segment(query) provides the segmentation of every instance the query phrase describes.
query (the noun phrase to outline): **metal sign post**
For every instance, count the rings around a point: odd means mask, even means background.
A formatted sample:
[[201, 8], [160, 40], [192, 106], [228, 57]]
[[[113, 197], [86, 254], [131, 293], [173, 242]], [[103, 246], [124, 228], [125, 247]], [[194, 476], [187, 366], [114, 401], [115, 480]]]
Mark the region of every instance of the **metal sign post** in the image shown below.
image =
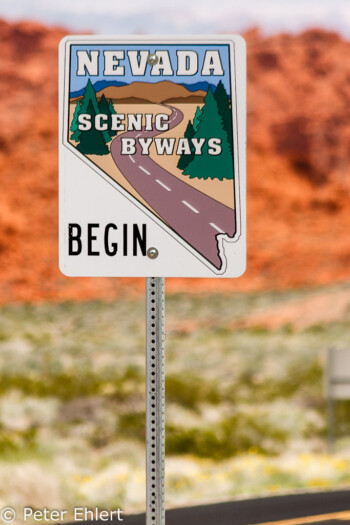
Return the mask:
[[100, 36], [73, 35], [65, 37], [60, 43], [59, 136], [60, 179], [59, 184], [59, 264], [63, 275], [74, 277], [146, 277], [146, 315], [147, 333], [146, 356], [146, 413], [147, 525], [164, 525], [164, 458], [165, 452], [164, 403], [164, 277], [223, 278], [241, 277], [246, 268], [246, 52], [244, 40], [239, 35], [159, 36]]
[[164, 324], [165, 299], [164, 290], [164, 278], [152, 277], [146, 279], [146, 486], [146, 525], [164, 525], [165, 521], [164, 488], [165, 435], [164, 417], [165, 401], [165, 378], [164, 363], [165, 359], [164, 350], [165, 335]]

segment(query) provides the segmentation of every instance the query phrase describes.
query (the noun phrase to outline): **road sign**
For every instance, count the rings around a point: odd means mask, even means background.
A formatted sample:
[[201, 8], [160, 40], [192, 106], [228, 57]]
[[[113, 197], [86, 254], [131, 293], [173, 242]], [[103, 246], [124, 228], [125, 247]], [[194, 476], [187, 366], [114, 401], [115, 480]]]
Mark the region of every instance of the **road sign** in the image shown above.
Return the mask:
[[244, 272], [246, 264], [246, 184], [245, 180], [246, 144], [245, 45], [241, 36], [219, 36], [211, 37], [132, 37], [70, 36], [63, 39], [60, 45], [60, 270], [68, 276], [88, 276], [237, 277]]
[[333, 399], [350, 399], [350, 349], [346, 348], [332, 348], [328, 350], [327, 359], [327, 366], [326, 389], [327, 397]]
[[334, 401], [339, 400], [345, 400], [350, 399], [350, 349], [346, 348], [329, 348], [327, 353], [325, 385], [327, 401], [328, 450], [332, 453], [335, 437], [335, 429], [336, 425], [335, 416]]

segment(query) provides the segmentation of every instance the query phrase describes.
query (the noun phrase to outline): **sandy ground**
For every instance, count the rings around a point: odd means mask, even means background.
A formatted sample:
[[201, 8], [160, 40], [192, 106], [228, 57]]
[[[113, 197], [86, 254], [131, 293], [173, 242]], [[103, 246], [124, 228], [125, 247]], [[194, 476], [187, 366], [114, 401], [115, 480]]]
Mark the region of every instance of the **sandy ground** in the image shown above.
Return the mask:
[[[177, 167], [179, 156], [175, 155], [170, 156], [166, 155], [162, 156], [157, 155], [154, 142], [150, 148], [150, 157], [158, 164], [184, 182], [231, 208], [234, 208], [234, 185], [232, 180], [227, 180], [221, 181], [217, 180], [191, 179], [183, 174]], [[88, 158], [114, 179], [132, 195], [134, 196], [148, 208], [152, 209], [138, 194], [126, 180], [117, 167], [110, 156], [88, 155]], [[183, 113], [184, 117], [183, 121], [177, 126], [171, 130], [160, 135], [162, 137], [173, 137], [177, 139], [183, 137], [189, 120], [193, 120], [197, 105], [195, 104], [172, 104]], [[150, 104], [114, 104], [115, 110], [119, 113], [125, 114], [132, 113], [152, 113], [153, 115], [157, 113], [171, 113], [171, 109], [160, 105]], [[75, 107], [75, 104], [70, 104], [70, 123], [72, 119]], [[126, 123], [126, 119], [122, 122]], [[74, 146], [77, 144], [72, 142]]]
[[[156, 150], [154, 142], [150, 148], [150, 157], [161, 166], [181, 180], [229, 207], [234, 209], [234, 184], [232, 180], [218, 180], [190, 179], [189, 176], [183, 175], [182, 171], [176, 167], [180, 156], [158, 156]], [[193, 121], [193, 119], [197, 106], [196, 104], [185, 104], [175, 103], [171, 105], [177, 108], [183, 113], [184, 117], [182, 122], [177, 127], [162, 134], [161, 137], [173, 137], [178, 138], [183, 137], [189, 120]]]
[[[139, 194], [135, 190], [125, 178], [120, 171], [112, 159], [111, 155], [106, 155], [102, 156], [96, 155], [86, 155], [93, 163], [99, 167], [119, 184], [140, 202], [157, 215], [157, 214]], [[171, 110], [155, 104], [142, 105], [126, 104], [114, 104], [114, 108], [119, 114], [138, 113], [151, 113], [153, 114], [162, 112], [163, 113], [171, 114]], [[70, 122], [72, 121], [75, 105], [71, 103], [70, 108]], [[75, 146], [77, 145], [73, 140], [71, 143]], [[126, 118], [122, 121], [126, 124]], [[110, 149], [110, 142], [108, 146]]]

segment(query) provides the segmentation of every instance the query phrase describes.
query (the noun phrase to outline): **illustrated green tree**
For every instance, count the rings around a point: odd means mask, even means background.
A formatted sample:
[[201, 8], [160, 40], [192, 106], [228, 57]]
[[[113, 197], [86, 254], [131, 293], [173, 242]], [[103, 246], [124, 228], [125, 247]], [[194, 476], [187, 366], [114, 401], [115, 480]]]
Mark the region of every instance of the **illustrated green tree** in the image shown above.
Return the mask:
[[230, 105], [230, 101], [224, 86], [221, 80], [220, 80], [215, 91], [214, 97], [217, 103], [219, 112], [223, 120], [224, 129], [225, 129], [227, 133], [228, 141], [231, 153], [232, 153], [233, 149], [232, 119], [232, 113]]
[[202, 113], [198, 105], [197, 107], [194, 118], [193, 123], [193, 127], [195, 132], [199, 131], [198, 130], [200, 119]]
[[99, 111], [98, 103], [96, 98], [96, 94], [90, 79], [88, 79], [82, 101], [82, 112], [83, 114], [87, 113], [88, 106], [91, 100], [91, 102], [94, 110], [97, 115]]
[[[99, 106], [96, 97], [96, 93], [89, 78], [84, 93], [81, 103], [81, 108], [79, 114], [87, 114], [88, 107], [90, 102], [91, 102], [95, 115], [100, 113]], [[108, 143], [111, 139], [108, 131], [104, 131], [100, 133], [102, 133], [105, 143]], [[81, 132], [79, 129], [75, 132], [75, 136], [74, 140], [79, 141], [81, 136]]]
[[[108, 127], [108, 131], [110, 138], [112, 135], [112, 130], [111, 132], [112, 122], [111, 113], [110, 111], [109, 104], [106, 99], [104, 94], [102, 94], [99, 104], [99, 113], [102, 114], [107, 115], [108, 119], [107, 121]], [[113, 134], [115, 135], [115, 131]]]
[[[192, 160], [183, 171], [184, 176], [189, 174], [190, 178], [217, 179], [221, 180], [226, 179], [233, 179], [233, 160], [229, 145], [226, 131], [223, 125], [223, 121], [218, 109], [216, 101], [210, 87], [209, 87], [204, 103], [198, 129], [193, 138], [205, 138], [206, 142], [202, 149], [202, 155], [194, 155]], [[212, 138], [220, 139], [221, 153], [217, 155], [212, 155], [208, 153], [208, 140]]]
[[76, 132], [79, 131], [78, 128], [78, 116], [80, 112], [81, 108], [81, 104], [79, 100], [76, 105], [74, 113], [73, 118], [70, 129], [72, 132], [71, 140], [76, 140], [75, 135], [76, 137]]
[[182, 154], [178, 162], [177, 167], [182, 170], [184, 170], [189, 163], [190, 162], [191, 162], [194, 156], [194, 148], [191, 142], [191, 138], [194, 137], [195, 133], [193, 126], [190, 120], [189, 119], [188, 123], [184, 136], [184, 137], [188, 139], [190, 145], [191, 153], [192, 154]]
[[[111, 115], [116, 114], [118, 114], [117, 113], [114, 108], [113, 103], [111, 98], [109, 101], [109, 106], [108, 104], [109, 110]], [[110, 136], [114, 136], [117, 135], [117, 131], [115, 130], [110, 130], [109, 132]]]
[[[92, 125], [90, 130], [86, 131], [81, 131], [79, 144], [76, 147], [81, 153], [86, 154], [105, 155], [109, 153], [109, 149], [105, 142], [103, 135], [103, 132], [96, 130], [95, 126]], [[90, 115], [92, 124], [93, 124], [94, 120], [96, 113], [92, 100], [90, 100], [86, 109], [85, 113]]]

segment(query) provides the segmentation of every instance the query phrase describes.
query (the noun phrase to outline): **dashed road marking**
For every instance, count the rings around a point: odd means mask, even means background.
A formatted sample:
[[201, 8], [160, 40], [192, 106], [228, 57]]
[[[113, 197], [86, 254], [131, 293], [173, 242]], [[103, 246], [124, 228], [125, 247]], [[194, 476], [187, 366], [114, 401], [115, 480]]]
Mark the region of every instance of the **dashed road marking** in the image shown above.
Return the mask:
[[131, 155], [129, 155], [130, 160], [134, 163], [135, 163], [135, 161]]
[[224, 233], [225, 232], [218, 227], [218, 226], [213, 223], [209, 223], [212, 228], [213, 228], [220, 233]]
[[168, 191], [172, 191], [171, 188], [170, 188], [167, 186], [161, 181], [157, 179], [156, 178], [156, 182], [160, 185], [165, 189]]
[[138, 166], [140, 170], [141, 170], [148, 175], [150, 175], [150, 172], [146, 170], [146, 169], [139, 165], [140, 166]]
[[182, 203], [186, 206], [193, 211], [193, 212], [198, 214], [199, 212], [199, 211], [186, 201], [183, 200]]

